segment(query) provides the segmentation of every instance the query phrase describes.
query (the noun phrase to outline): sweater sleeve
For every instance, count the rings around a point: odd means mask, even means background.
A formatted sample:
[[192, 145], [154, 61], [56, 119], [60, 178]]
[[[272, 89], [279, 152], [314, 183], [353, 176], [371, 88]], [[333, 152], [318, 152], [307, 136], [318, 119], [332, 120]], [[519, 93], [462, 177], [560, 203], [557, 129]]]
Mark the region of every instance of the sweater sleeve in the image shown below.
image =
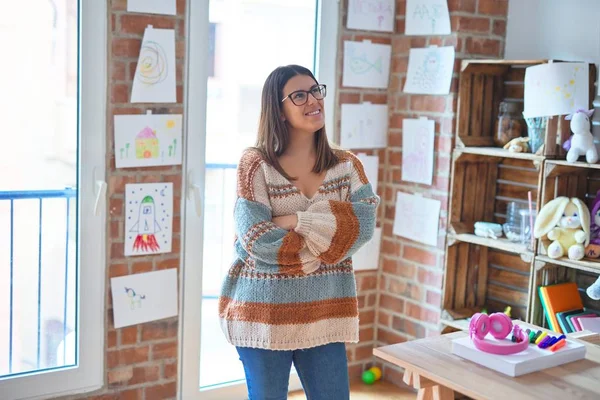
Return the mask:
[[247, 151], [240, 161], [237, 174], [238, 185], [236, 202], [234, 212], [236, 239], [236, 249], [241, 258], [251, 258], [257, 270], [272, 273], [310, 273], [318, 269], [321, 263], [317, 256], [310, 252], [303, 237], [295, 231], [288, 231], [280, 228], [272, 222], [272, 214], [263, 166], [264, 162], [258, 153], [254, 151]]
[[374, 193], [371, 185], [368, 181], [361, 162], [358, 158], [349, 153], [348, 157], [352, 165], [350, 176], [350, 201], [338, 201], [332, 200], [317, 202], [310, 206], [307, 211], [297, 213], [298, 221], [295, 231], [304, 237], [311, 252], [316, 255], [326, 264], [335, 264], [351, 256], [372, 238], [376, 223], [376, 210], [380, 201], [379, 197]]

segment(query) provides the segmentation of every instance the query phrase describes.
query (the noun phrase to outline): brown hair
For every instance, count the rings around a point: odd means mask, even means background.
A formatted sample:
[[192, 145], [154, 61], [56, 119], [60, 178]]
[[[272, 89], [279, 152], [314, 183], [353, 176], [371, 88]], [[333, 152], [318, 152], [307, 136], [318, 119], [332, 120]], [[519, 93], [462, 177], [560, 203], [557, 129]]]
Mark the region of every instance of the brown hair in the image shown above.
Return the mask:
[[[257, 139], [254, 148], [261, 153], [266, 162], [272, 166], [288, 180], [296, 180], [285, 173], [277, 158], [282, 155], [289, 144], [289, 131], [285, 122], [281, 120], [283, 92], [284, 85], [293, 77], [297, 75], [305, 75], [309, 76], [318, 83], [311, 71], [304, 67], [296, 65], [280, 66], [270, 73], [265, 82], [262, 92], [261, 109]], [[329, 143], [324, 127], [315, 132], [314, 138], [317, 157], [312, 172], [320, 173], [331, 168], [339, 162], [338, 158]]]

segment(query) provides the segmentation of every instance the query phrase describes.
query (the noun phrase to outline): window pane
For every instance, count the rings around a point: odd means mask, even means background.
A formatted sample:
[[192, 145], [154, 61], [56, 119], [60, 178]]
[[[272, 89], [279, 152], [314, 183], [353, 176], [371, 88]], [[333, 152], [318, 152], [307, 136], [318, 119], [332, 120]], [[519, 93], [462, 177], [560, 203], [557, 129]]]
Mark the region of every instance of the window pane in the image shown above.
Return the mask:
[[202, 327], [200, 377], [200, 387], [206, 387], [245, 379], [243, 369], [235, 348], [227, 343], [219, 327], [217, 311], [217, 299], [222, 281], [232, 262], [233, 244], [233, 210], [236, 193], [236, 164], [243, 149], [253, 145], [256, 137], [260, 108], [262, 86], [269, 73], [279, 65], [298, 64], [314, 70], [317, 0], [210, 0], [209, 71], [207, 101], [206, 174], [203, 277]]
[[78, 147], [77, 112], [78, 0], [27, 0], [0, 2], [0, 37], [11, 39], [0, 41], [1, 54], [9, 55], [0, 64], [0, 108], [2, 115], [4, 152], [0, 159], [0, 170], [10, 172], [0, 174], [0, 377], [75, 364], [75, 339], [77, 292], [77, 193]]

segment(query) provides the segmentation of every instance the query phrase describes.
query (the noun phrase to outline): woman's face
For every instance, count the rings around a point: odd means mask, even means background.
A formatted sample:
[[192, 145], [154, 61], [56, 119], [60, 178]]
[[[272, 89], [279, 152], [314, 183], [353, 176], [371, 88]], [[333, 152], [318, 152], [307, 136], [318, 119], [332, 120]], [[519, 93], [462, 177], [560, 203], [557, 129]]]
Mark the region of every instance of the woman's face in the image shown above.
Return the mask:
[[[283, 91], [283, 97], [290, 96], [282, 102], [283, 113], [283, 117], [288, 124], [295, 130], [311, 133], [311, 134], [324, 127], [324, 106], [323, 99], [317, 100], [313, 95], [302, 92], [293, 93], [299, 90], [310, 91], [315, 88], [317, 84], [310, 76], [304, 75], [296, 75], [289, 80], [285, 85]], [[318, 90], [314, 91], [318, 94]]]

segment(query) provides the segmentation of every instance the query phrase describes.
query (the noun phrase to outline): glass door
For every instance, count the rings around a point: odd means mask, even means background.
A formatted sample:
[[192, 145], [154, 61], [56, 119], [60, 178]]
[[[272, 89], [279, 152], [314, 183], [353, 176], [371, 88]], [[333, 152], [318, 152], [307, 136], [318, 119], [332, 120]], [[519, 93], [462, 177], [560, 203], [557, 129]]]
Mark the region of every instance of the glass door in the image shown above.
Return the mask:
[[[186, 363], [185, 357], [194, 357], [198, 375], [187, 378], [195, 381], [187, 390], [202, 393], [203, 398], [243, 398], [245, 391], [244, 371], [235, 348], [226, 341], [220, 327], [218, 315], [218, 297], [221, 284], [233, 260], [233, 245], [234, 233], [233, 210], [236, 197], [236, 173], [237, 163], [244, 149], [254, 144], [258, 125], [262, 86], [269, 73], [279, 65], [298, 64], [310, 68], [321, 81], [325, 79], [318, 67], [320, 61], [326, 60], [334, 65], [335, 53], [323, 56], [320, 44], [322, 36], [322, 22], [337, 33], [337, 16], [324, 20], [322, 3], [316, 0], [206, 0], [208, 19], [202, 17], [207, 29], [194, 33], [194, 9], [191, 10], [190, 41], [193, 49], [196, 35], [205, 35], [208, 44], [206, 52], [198, 60], [205, 69], [205, 80], [188, 90], [191, 97], [203, 85], [205, 122], [188, 127], [188, 165], [192, 164], [192, 154], [197, 154], [201, 146], [194, 146], [194, 140], [202, 141], [202, 165], [188, 170], [196, 177], [190, 181], [188, 189], [195, 187], [202, 200], [188, 205], [202, 211], [201, 216], [186, 211], [186, 221], [203, 230], [202, 241], [186, 226], [186, 246], [190, 245], [193, 234], [195, 246], [203, 246], [196, 254], [186, 247], [184, 261], [185, 285], [199, 289], [202, 295], [193, 299], [185, 292], [184, 309], [193, 301], [198, 301], [199, 305], [193, 317], [184, 311], [183, 372], [185, 382], [191, 364]], [[198, 324], [198, 337], [186, 337], [189, 324]], [[290, 383], [290, 390], [300, 388], [298, 380], [294, 373]], [[193, 53], [190, 57], [190, 85], [194, 84], [193, 57]], [[188, 279], [189, 268], [200, 268], [195, 278]], [[338, 3], [332, 0], [328, 6], [337, 13]], [[336, 35], [328, 39], [335, 44]], [[194, 111], [189, 110], [187, 115], [193, 115]], [[191, 199], [196, 197], [188, 190]], [[198, 341], [194, 348], [189, 344]], [[202, 177], [195, 171], [203, 171]], [[190, 392], [184, 391], [184, 397]]]

